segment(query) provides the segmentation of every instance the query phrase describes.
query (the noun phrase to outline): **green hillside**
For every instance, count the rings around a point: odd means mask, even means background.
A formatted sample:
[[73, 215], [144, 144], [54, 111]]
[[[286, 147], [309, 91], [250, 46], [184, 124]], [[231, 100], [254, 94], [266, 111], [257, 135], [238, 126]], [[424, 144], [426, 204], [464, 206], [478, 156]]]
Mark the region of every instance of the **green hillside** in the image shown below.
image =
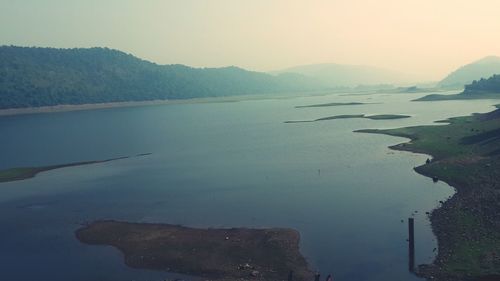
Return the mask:
[[487, 79], [482, 78], [481, 80], [474, 81], [470, 84], [465, 86], [465, 89], [462, 93], [453, 95], [444, 95], [434, 94], [425, 96], [416, 100], [417, 101], [427, 101], [450, 100], [479, 99], [496, 99], [500, 98], [500, 75], [494, 75]]
[[249, 71], [235, 67], [213, 68], [193, 68], [182, 65], [160, 65], [146, 61], [120, 51], [105, 48], [73, 49], [38, 48], [3, 46], [0, 49], [0, 109], [47, 106], [66, 104], [77, 104], [174, 99], [272, 93], [281, 92], [294, 92], [316, 90], [323, 88], [315, 80], [298, 75], [286, 74], [275, 76], [263, 73]]

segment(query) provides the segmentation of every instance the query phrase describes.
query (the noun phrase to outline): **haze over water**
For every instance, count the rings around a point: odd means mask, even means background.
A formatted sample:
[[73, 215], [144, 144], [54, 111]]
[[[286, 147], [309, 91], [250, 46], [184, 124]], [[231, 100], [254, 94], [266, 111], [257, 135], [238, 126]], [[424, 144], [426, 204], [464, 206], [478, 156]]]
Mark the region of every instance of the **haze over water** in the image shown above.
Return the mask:
[[[28, 180], [0, 184], [0, 267], [4, 278], [11, 281], [36, 279], [45, 280], [163, 280], [169, 274], [127, 268], [120, 253], [111, 247], [82, 245], [74, 238], [74, 231], [81, 223], [98, 219], [112, 219], [142, 222], [158, 222], [200, 227], [292, 227], [301, 232], [301, 249], [311, 265], [325, 275], [331, 272], [338, 281], [419, 280], [407, 271], [407, 225], [401, 222], [411, 216], [416, 218], [417, 263], [431, 262], [436, 245], [425, 214], [454, 192], [448, 185], [416, 174], [412, 168], [424, 163], [428, 156], [390, 150], [386, 147], [407, 140], [388, 136], [354, 133], [353, 130], [369, 128], [390, 128], [426, 124], [449, 117], [490, 111], [494, 102], [489, 100], [422, 103], [408, 101], [422, 95], [408, 94], [379, 94], [375, 95], [336, 95], [243, 101], [239, 102], [167, 105], [4, 117], [0, 117], [0, 168], [47, 165], [153, 153], [149, 155], [99, 164], [52, 170]], [[285, 124], [286, 120], [307, 120], [342, 114], [408, 114], [413, 118], [396, 120], [345, 119], [311, 123]], [[295, 109], [299, 105], [353, 101], [378, 103], [352, 106]]]
[[231, 0], [157, 0], [139, 1], [135, 0], [79, 1], [47, 0], [43, 1], [31, 0], [20, 1], [0, 0], [0, 33], [0, 44], [65, 48], [82, 47], [107, 47], [121, 50], [160, 64], [184, 64], [199, 67], [216, 67], [232, 65], [259, 71], [272, 71], [305, 64], [332, 63], [355, 65], [371, 65], [412, 74], [416, 82], [439, 80], [458, 67], [488, 55], [500, 55], [500, 27], [498, 16], [500, 2], [495, 0], [439, 0], [402, 1], [384, 0], [353, 0], [349, 1], [329, 0], [255, 0], [251, 1]]

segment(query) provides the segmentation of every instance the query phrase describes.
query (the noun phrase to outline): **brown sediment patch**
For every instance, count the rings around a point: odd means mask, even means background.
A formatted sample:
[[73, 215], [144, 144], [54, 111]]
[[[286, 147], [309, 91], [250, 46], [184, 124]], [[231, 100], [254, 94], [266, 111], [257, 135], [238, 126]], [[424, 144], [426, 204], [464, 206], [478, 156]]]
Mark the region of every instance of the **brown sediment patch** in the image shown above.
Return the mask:
[[166, 224], [135, 223], [112, 221], [98, 221], [76, 230], [76, 237], [83, 243], [95, 245], [110, 245], [119, 249], [124, 255], [126, 265], [136, 268], [152, 269], [187, 274], [217, 280], [285, 280], [292, 269], [294, 272], [294, 280], [311, 280], [313, 275], [299, 249], [300, 234], [296, 230], [279, 228], [263, 229], [233, 228], [229, 229], [198, 229]]

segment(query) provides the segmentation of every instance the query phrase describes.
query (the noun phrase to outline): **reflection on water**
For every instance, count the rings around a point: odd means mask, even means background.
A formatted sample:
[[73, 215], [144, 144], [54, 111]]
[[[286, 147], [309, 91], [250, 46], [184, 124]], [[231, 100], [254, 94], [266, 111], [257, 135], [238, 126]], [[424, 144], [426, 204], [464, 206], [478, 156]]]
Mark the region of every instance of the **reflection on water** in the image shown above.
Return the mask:
[[[412, 94], [375, 95], [345, 96], [336, 95], [285, 99], [244, 101], [233, 103], [182, 104], [7, 117], [0, 118], [0, 167], [35, 166], [102, 159], [153, 152], [149, 155], [99, 164], [52, 170], [29, 180], [0, 184], [0, 276], [2, 280], [162, 280], [169, 276], [162, 272], [131, 269], [124, 266], [122, 255], [113, 248], [82, 245], [74, 237], [74, 231], [82, 222], [99, 219], [112, 219], [145, 222], [161, 222], [200, 227], [291, 227], [299, 230], [302, 236], [301, 248], [312, 266], [324, 274], [332, 273], [336, 280], [418, 280], [408, 270], [407, 217], [415, 217], [416, 264], [432, 261], [435, 242], [425, 214], [454, 192], [451, 188], [416, 174], [411, 168], [424, 163], [427, 156], [389, 150], [387, 146], [399, 143], [405, 139], [386, 136], [352, 133], [358, 128], [388, 128], [424, 124], [449, 117], [489, 111], [494, 101], [408, 102], [419, 95]], [[285, 120], [307, 120], [341, 114], [406, 114], [413, 118], [393, 120], [348, 119], [310, 123], [284, 124]], [[328, 102], [363, 102], [372, 104], [296, 109], [297, 105], [317, 104]]]

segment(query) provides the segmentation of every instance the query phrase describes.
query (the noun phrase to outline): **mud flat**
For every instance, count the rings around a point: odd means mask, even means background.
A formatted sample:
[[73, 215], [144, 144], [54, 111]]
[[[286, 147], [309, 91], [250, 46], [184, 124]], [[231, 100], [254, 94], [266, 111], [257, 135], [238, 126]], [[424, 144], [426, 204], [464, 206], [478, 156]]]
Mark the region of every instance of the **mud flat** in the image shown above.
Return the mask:
[[221, 229], [201, 229], [165, 224], [134, 223], [113, 221], [96, 221], [76, 231], [76, 237], [83, 243], [94, 245], [111, 245], [120, 250], [124, 255], [125, 262], [128, 266], [136, 268], [160, 270], [197, 276], [213, 280], [286, 280], [289, 273], [293, 270], [294, 280], [313, 280], [313, 274], [304, 258], [299, 251], [299, 234], [296, 230], [279, 228], [265, 229], [251, 229], [243, 228]]

